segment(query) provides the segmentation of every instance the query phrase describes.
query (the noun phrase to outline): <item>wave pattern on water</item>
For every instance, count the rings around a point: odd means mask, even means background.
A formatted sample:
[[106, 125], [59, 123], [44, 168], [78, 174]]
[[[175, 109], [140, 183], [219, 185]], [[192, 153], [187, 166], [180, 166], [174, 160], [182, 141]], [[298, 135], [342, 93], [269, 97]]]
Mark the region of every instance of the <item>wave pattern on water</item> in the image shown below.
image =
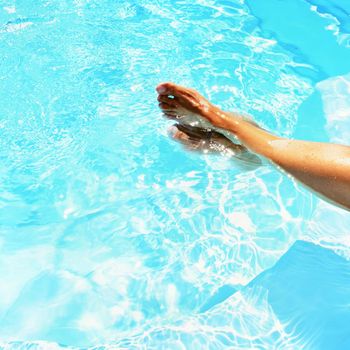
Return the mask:
[[[109, 0], [36, 2], [19, 0], [1, 5], [0, 126], [0, 199], [1, 233], [0, 277], [5, 288], [0, 288], [0, 338], [7, 340], [43, 340], [75, 346], [89, 346], [110, 343], [112, 348], [132, 348], [131, 335], [144, 330], [146, 338], [136, 338], [135, 346], [160, 349], [159, 333], [166, 349], [184, 348], [187, 344], [196, 350], [208, 342], [214, 347], [278, 344], [283, 350], [301, 343], [286, 332], [266, 301], [266, 293], [260, 289], [242, 291], [204, 316], [197, 314], [219, 288], [228, 284], [239, 289], [275, 263], [305, 231], [317, 200], [287, 177], [268, 166], [244, 173], [232, 160], [187, 153], [166, 136], [167, 123], [159, 115], [153, 87], [162, 80], [171, 80], [196, 88], [223, 108], [251, 113], [265, 127], [284, 135], [292, 135], [298, 123], [297, 109], [312, 91], [312, 81], [295, 73], [295, 67], [311, 68], [293, 59], [290, 53], [276, 41], [262, 36], [256, 19], [242, 1], [115, 1]], [[49, 347], [48, 343], [11, 343], [4, 348]], [[184, 331], [188, 326], [192, 333]]]

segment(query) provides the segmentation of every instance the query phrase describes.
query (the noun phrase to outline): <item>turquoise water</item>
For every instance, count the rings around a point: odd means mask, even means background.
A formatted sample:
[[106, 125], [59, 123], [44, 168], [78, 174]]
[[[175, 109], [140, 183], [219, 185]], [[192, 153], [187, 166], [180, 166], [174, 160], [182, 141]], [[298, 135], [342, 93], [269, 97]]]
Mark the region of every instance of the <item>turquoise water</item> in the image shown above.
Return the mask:
[[26, 0], [0, 1], [0, 180], [0, 342], [3, 349], [87, 348], [139, 349], [350, 349], [350, 257], [349, 214], [322, 201], [269, 165], [245, 172], [233, 159], [188, 153], [166, 135], [169, 121], [164, 120], [158, 110], [154, 88], [159, 82], [167, 80], [194, 87], [224, 109], [248, 112], [263, 126], [281, 135], [303, 139], [350, 143], [350, 50], [349, 5], [347, 1], [303, 0], [164, 1], [60, 0], [36, 1]]

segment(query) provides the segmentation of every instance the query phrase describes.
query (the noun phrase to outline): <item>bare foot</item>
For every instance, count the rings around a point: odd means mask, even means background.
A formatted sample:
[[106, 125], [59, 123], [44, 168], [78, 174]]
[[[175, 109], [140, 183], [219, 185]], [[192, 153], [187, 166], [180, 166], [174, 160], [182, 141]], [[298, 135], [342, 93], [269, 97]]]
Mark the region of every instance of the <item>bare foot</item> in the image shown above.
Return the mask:
[[223, 135], [214, 131], [210, 131], [191, 126], [176, 124], [169, 129], [169, 134], [177, 141], [183, 144], [185, 148], [191, 151], [197, 151], [205, 153], [219, 153], [222, 155], [229, 157], [233, 157], [239, 160], [245, 164], [245, 168], [255, 168], [262, 164], [260, 158], [248, 151], [244, 146], [234, 143]]
[[225, 118], [227, 118], [227, 115], [217, 107], [212, 104], [196, 91], [192, 89], [183, 87], [169, 82], [167, 83], [163, 83], [157, 86], [159, 106], [166, 116], [177, 120], [179, 123], [202, 128], [203, 129], [213, 129], [222, 127]]
[[215, 131], [223, 135], [234, 144], [240, 144], [240, 142], [232, 132], [225, 130], [225, 126], [228, 120], [242, 120], [258, 126], [249, 116], [241, 115], [231, 112], [225, 112], [216, 106], [212, 104], [195, 90], [187, 88], [169, 82], [159, 84], [157, 87], [159, 106], [167, 118], [175, 120], [180, 124], [207, 130]]

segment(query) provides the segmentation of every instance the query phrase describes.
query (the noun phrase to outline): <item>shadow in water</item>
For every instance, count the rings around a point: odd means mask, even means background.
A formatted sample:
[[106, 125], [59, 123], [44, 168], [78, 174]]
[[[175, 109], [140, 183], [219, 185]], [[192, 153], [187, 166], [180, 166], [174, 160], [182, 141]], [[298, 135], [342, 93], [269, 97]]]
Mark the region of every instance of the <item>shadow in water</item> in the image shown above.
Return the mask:
[[298, 241], [291, 248], [279, 261], [274, 267], [258, 276], [251, 284], [258, 285], [269, 290], [269, 302], [281, 322], [288, 323], [287, 330], [292, 331], [311, 343], [313, 348], [322, 349], [350, 349], [350, 263], [336, 254], [332, 251], [307, 242]]
[[[286, 331], [298, 337], [308, 348], [329, 350], [334, 349], [350, 349], [350, 262], [337, 255], [332, 251], [305, 241], [297, 241], [282, 258], [278, 261], [274, 267], [262, 273], [248, 284], [245, 288], [262, 288], [268, 291], [268, 301], [277, 317], [285, 327]], [[218, 294], [212, 297], [211, 304], [214, 305], [213, 301], [226, 299], [228, 295], [220, 297], [220, 288]]]

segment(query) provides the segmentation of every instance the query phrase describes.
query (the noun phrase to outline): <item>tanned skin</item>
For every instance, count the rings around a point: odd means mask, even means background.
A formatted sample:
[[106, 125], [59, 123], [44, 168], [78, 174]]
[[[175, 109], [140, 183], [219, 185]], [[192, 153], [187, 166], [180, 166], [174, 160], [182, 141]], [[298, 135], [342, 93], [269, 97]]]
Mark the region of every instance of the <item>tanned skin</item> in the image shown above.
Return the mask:
[[225, 144], [228, 140], [227, 135], [232, 134], [245, 146], [239, 149], [237, 145], [230, 146], [241, 151], [247, 149], [251, 152], [263, 157], [276, 165], [325, 199], [345, 209], [350, 210], [350, 147], [343, 145], [295, 140], [279, 137], [265, 130], [238, 114], [225, 112], [208, 101], [195, 90], [167, 82], [157, 86], [159, 106], [165, 115], [171, 118], [179, 119], [180, 123], [184, 124], [185, 128], [178, 129], [178, 135], [174, 136], [182, 139], [192, 131], [186, 128], [186, 124], [205, 129], [214, 130], [219, 143], [221, 139]]

